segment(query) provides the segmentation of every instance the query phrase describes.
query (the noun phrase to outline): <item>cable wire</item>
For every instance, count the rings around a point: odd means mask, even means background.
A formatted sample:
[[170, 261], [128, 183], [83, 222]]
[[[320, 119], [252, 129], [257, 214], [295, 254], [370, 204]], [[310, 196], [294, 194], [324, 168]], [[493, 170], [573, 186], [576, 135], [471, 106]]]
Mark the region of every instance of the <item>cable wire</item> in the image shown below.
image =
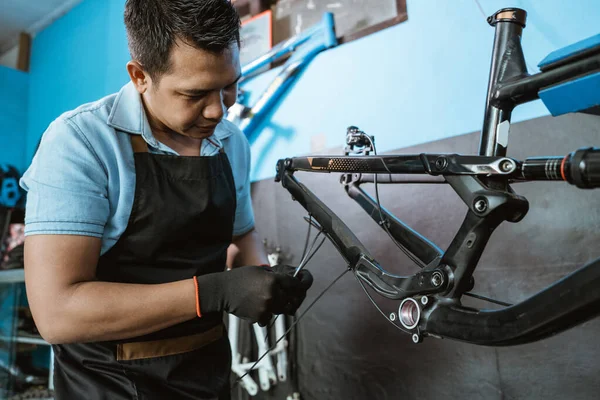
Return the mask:
[[493, 303], [509, 307], [513, 305], [513, 304], [508, 303], [498, 300], [487, 297], [473, 293], [467, 292], [469, 293], [464, 293], [463, 295], [475, 298]]
[[[389, 230], [387, 224], [387, 218], [383, 217], [382, 209], [379, 195], [377, 173], [374, 173], [374, 180], [376, 199], [377, 207], [380, 218], [380, 224], [384, 229], [390, 238], [397, 247], [412, 261], [421, 268], [425, 268], [425, 264], [415, 256], [404, 246], [397, 241], [393, 236]], [[377, 155], [376, 147], [373, 140], [369, 135], [365, 135], [370, 142], [373, 149], [374, 154]], [[386, 164], [384, 163], [385, 168], [388, 170], [391, 179], [391, 170], [390, 172]]]
[[[314, 251], [313, 250], [316, 242], [319, 237], [323, 232], [322, 230], [317, 233], [317, 234], [313, 240], [308, 251], [304, 257], [300, 262], [295, 271], [294, 276], [295, 277], [298, 273], [307, 263], [310, 258], [314, 255]], [[325, 239], [325, 237], [324, 237], [321, 243], [317, 248], [317, 250], [318, 250]]]
[[[309, 255], [312, 251], [312, 253], [305, 262], [305, 258], [307, 257], [307, 250], [310, 237], [311, 226], [319, 227], [312, 221], [312, 215], [309, 214], [309, 218], [303, 218], [308, 222], [308, 226], [307, 233], [300, 263], [295, 272], [293, 277], [295, 277], [301, 268], [300, 266], [304, 267], [308, 263], [312, 257], [319, 249], [324, 242], [325, 237], [321, 242], [317, 248], [313, 253], [312, 249], [316, 240], [323, 230], [319, 226], [320, 231], [317, 235], [313, 241], [313, 243], [308, 251]], [[274, 318], [266, 328], [266, 334], [264, 338], [265, 343], [268, 339], [270, 330], [275, 324], [280, 314]]]
[[[307, 235], [305, 240], [305, 244], [301, 261], [298, 268], [296, 270], [294, 276], [296, 276], [299, 271], [308, 264], [313, 257], [323, 244], [327, 237], [324, 236], [318, 246], [314, 248], [316, 241], [323, 231], [321, 228], [312, 221], [312, 215], [310, 215], [308, 220], [305, 218], [309, 225], [307, 231]], [[285, 333], [256, 361], [246, 373], [236, 380], [231, 389], [254, 369], [262, 359], [268, 355], [277, 345], [296, 325], [302, 317], [323, 294], [336, 282], [341, 278], [342, 274], [319, 295], [300, 316], [295, 319], [295, 320]], [[311, 226], [315, 226], [320, 229], [307, 252], [308, 242], [309, 242]], [[266, 328], [266, 335], [263, 341], [267, 342], [271, 328], [272, 328], [281, 314], [278, 314]], [[345, 274], [348, 271], [344, 271]]]
[[308, 230], [307, 228], [307, 233], [303, 250], [302, 255], [300, 259], [302, 260], [305, 257], [309, 241], [310, 234], [311, 230], [312, 222], [312, 216], [313, 215], [309, 214], [309, 218], [307, 222], [309, 223]]
[[487, 20], [487, 16], [483, 8], [478, 0], [474, 0], [479, 10], [484, 18], [484, 20]]
[[389, 318], [381, 309], [372, 297], [370, 293], [367, 290], [359, 276], [358, 276], [356, 272], [354, 272], [355, 277], [359, 283], [365, 293], [371, 302], [375, 307], [388, 322], [389, 322], [395, 327], [404, 333], [406, 333], [410, 334], [410, 332], [409, 331], [402, 328], [389, 319]]
[[[309, 263], [312, 258], [324, 243], [327, 238], [328, 237], [324, 236], [319, 244], [309, 257], [307, 259], [304, 263], [303, 267]], [[303, 268], [299, 268], [301, 269], [297, 270], [294, 276], [298, 275], [296, 274]]]
[[286, 337], [289, 332], [296, 326], [303, 317], [330, 288], [351, 269], [346, 269], [319, 294], [309, 305], [296, 319], [293, 323], [279, 339], [255, 362], [245, 374], [235, 380], [230, 390], [233, 390], [237, 384], [253, 370], [263, 358], [267, 356], [277, 345], [282, 339]]

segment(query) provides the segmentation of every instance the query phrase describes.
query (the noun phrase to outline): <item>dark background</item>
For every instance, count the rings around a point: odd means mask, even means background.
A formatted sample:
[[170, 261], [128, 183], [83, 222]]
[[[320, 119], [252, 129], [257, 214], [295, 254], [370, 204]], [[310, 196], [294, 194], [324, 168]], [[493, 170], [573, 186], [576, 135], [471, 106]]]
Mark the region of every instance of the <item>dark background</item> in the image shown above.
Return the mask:
[[334, 13], [336, 35], [340, 38], [355, 34], [362, 30], [396, 18], [406, 12], [406, 5], [402, 4], [399, 11], [397, 0], [335, 0], [330, 1], [316, 0], [278, 0], [273, 7], [274, 43], [279, 42], [295, 35], [300, 30], [304, 30], [320, 22], [324, 13], [329, 12]]
[[[299, 322], [298, 377], [302, 399], [545, 399], [598, 399], [600, 388], [600, 348], [597, 337], [600, 332], [600, 321], [596, 319], [561, 334], [534, 344], [497, 348], [429, 338], [415, 346], [410, 337], [393, 328], [375, 309], [351, 274], [346, 274]], [[527, 197], [530, 203], [529, 214], [518, 224], [504, 223], [494, 232], [475, 273], [476, 284], [474, 292], [513, 303], [523, 300], [591, 260], [600, 256], [598, 233], [600, 229], [600, 191], [585, 191], [561, 182], [534, 182], [513, 184], [516, 192]], [[448, 185], [379, 185], [382, 204], [411, 226], [445, 250], [457, 231], [466, 213], [466, 207]], [[521, 160], [529, 156], [564, 155], [582, 146], [598, 145], [600, 116], [577, 114], [555, 118], [544, 117], [512, 125], [508, 155]], [[411, 274], [418, 271], [392, 243], [384, 232], [345, 193], [339, 182], [339, 174], [296, 173], [298, 177], [341, 217], [385, 268], [400, 274]], [[298, 263], [303, 248], [307, 224], [302, 220], [306, 213], [279, 184], [267, 180], [254, 183], [252, 193], [258, 230], [263, 237], [293, 256], [292, 263]], [[308, 266], [316, 280], [300, 312], [345, 268], [344, 260], [327, 241]], [[396, 151], [393, 153], [446, 152], [476, 154], [479, 141], [478, 132]], [[259, 392], [258, 398], [284, 399], [291, 392], [286, 382], [268, 393]], [[465, 303], [486, 308], [498, 307], [465, 297]], [[390, 311], [400, 302], [386, 302], [376, 297]], [[331, 154], [342, 154], [340, 149], [331, 149]], [[363, 185], [373, 195], [373, 185]]]

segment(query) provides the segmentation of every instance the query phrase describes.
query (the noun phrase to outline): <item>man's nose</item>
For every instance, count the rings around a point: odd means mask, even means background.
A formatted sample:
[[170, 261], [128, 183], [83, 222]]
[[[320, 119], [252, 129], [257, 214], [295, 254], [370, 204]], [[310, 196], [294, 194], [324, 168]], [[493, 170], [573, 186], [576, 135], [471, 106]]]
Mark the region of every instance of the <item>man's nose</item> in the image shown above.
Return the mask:
[[206, 119], [218, 122], [222, 119], [225, 114], [226, 110], [222, 91], [213, 91], [210, 95], [207, 103], [203, 110], [202, 116]]

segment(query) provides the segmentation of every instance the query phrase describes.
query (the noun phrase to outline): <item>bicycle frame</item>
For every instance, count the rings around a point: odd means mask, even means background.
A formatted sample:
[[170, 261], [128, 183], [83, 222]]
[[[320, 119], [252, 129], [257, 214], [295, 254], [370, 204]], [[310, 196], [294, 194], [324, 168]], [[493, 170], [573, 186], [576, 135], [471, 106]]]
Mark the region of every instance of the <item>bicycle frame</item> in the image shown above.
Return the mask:
[[243, 98], [228, 111], [227, 119], [235, 123], [247, 137], [251, 136], [276, 102], [292, 83], [296, 75], [320, 52], [336, 45], [337, 41], [335, 33], [334, 18], [332, 13], [325, 13], [320, 23], [293, 37], [277, 45], [268, 52], [250, 63], [243, 66], [241, 84], [264, 66], [290, 55], [280, 71], [252, 107], [243, 106]]
[[[425, 336], [454, 339], [481, 345], [506, 346], [536, 341], [569, 328], [597, 315], [600, 311], [600, 259], [594, 261], [524, 301], [498, 310], [479, 310], [462, 306], [460, 298], [474, 287], [473, 273], [487, 243], [496, 227], [504, 221], [519, 222], [526, 214], [529, 207], [527, 199], [515, 193], [510, 184], [514, 182], [541, 180], [563, 180], [582, 188], [600, 187], [600, 149], [591, 148], [578, 150], [564, 157], [529, 158], [523, 162], [506, 157], [511, 111], [516, 106], [538, 98], [540, 94], [574, 82], [596, 76], [600, 70], [600, 46], [572, 57], [560, 57], [542, 68], [542, 73], [527, 75], [520, 39], [526, 20], [526, 11], [514, 8], [497, 11], [488, 21], [496, 29], [479, 155], [431, 154], [370, 156], [372, 139], [356, 128], [350, 126], [347, 136], [347, 155], [342, 157], [329, 156], [295, 157], [278, 161], [276, 178], [308, 212], [335, 246], [359, 280], [384, 297], [401, 301], [397, 313], [388, 320], [411, 335], [416, 344]], [[448, 183], [470, 208], [457, 234], [445, 252], [378, 205], [376, 201], [359, 187], [364, 182], [387, 183]], [[385, 271], [339, 217], [293, 176], [295, 171], [326, 172], [342, 172], [342, 183], [348, 193], [371, 217], [420, 262], [421, 271], [411, 276], [398, 276]], [[358, 149], [361, 156], [349, 156]], [[394, 323], [396, 316], [402, 325]]]

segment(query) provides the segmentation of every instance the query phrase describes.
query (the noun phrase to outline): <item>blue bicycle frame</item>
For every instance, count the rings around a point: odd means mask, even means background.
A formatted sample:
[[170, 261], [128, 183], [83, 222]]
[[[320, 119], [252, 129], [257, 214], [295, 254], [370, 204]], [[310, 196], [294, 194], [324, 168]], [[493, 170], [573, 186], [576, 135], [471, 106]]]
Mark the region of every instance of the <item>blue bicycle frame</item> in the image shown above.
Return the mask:
[[281, 68], [281, 70], [252, 107], [248, 107], [242, 104], [242, 100], [229, 110], [227, 119], [235, 123], [244, 133], [247, 137], [251, 136], [267, 114], [273, 108], [277, 101], [290, 85], [297, 74], [320, 52], [338, 44], [335, 33], [333, 13], [325, 13], [320, 23], [274, 47], [268, 52], [257, 59], [243, 66], [241, 83], [247, 80], [263, 67], [284, 57], [291, 53], [290, 57]]

